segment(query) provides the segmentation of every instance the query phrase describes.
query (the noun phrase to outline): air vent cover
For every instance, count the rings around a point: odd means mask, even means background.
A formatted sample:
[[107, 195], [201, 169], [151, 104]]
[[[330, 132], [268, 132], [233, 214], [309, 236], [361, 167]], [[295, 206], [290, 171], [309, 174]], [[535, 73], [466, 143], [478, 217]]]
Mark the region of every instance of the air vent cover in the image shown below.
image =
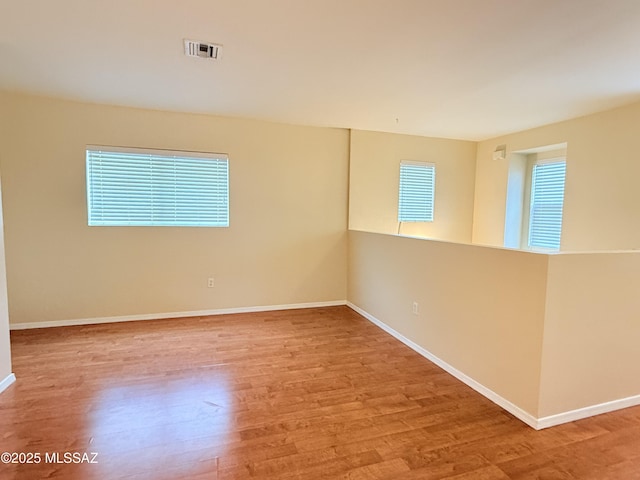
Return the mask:
[[212, 59], [219, 59], [221, 53], [222, 45], [215, 44], [184, 39], [184, 47], [185, 55], [195, 57], [207, 58]]

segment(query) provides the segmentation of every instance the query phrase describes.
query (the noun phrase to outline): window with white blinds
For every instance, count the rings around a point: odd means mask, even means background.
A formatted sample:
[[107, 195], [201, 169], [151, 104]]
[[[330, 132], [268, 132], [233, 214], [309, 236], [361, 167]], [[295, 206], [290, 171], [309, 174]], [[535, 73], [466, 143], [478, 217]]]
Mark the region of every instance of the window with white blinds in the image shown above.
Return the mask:
[[531, 188], [528, 246], [532, 248], [559, 250], [561, 236], [566, 166], [564, 161], [558, 162], [542, 163], [533, 165]]
[[88, 225], [93, 226], [167, 226], [228, 227], [229, 221], [228, 158], [224, 155], [187, 152], [108, 147], [88, 146], [86, 150], [86, 164], [88, 211]]
[[398, 218], [398, 222], [433, 222], [434, 212], [435, 172], [435, 165], [431, 163], [402, 161], [400, 165], [399, 199]]

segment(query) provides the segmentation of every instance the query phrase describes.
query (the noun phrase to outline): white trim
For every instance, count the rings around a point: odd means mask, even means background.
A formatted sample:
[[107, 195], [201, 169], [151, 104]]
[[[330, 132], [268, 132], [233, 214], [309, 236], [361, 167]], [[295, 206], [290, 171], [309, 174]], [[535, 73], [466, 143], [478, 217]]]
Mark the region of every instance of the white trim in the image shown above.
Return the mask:
[[14, 373], [10, 373], [7, 377], [0, 381], [0, 393], [1, 393], [5, 390], [12, 384], [16, 381], [16, 378]]
[[537, 418], [491, 390], [455, 368], [422, 347], [407, 338], [372, 315], [347, 300], [347, 306], [355, 311], [377, 326], [391, 335], [418, 353], [484, 396], [528, 425], [535, 429], [539, 429]]
[[539, 430], [613, 411], [640, 405], [640, 395], [615, 400], [545, 417], [537, 418], [450, 365], [427, 350], [418, 345], [359, 307], [347, 301], [346, 305], [380, 328], [464, 383], [501, 407], [534, 429]]
[[[340, 300], [333, 301], [264, 306], [228, 308], [222, 309], [121, 316], [25, 323], [11, 324], [9, 329], [16, 330], [81, 325], [174, 318], [218, 315], [240, 313], [265, 312], [269, 311], [314, 308], [346, 305], [374, 324], [441, 368], [501, 407], [528, 425], [537, 430], [543, 429], [601, 414], [617, 410], [640, 405], [640, 395], [624, 398], [540, 418], [535, 417], [465, 374], [407, 338], [380, 320], [349, 301]], [[4, 380], [0, 381], [0, 394], [17, 379], [12, 372]]]
[[640, 405], [640, 395], [624, 398], [598, 404], [545, 417], [537, 419], [537, 429], [547, 428], [601, 414], [608, 413], [613, 411], [635, 406]]
[[344, 300], [338, 300], [336, 301], [314, 302], [306, 303], [277, 305], [246, 307], [193, 311], [133, 315], [63, 320], [21, 323], [16, 323], [10, 324], [10, 330], [18, 330], [67, 326], [83, 325], [145, 320], [155, 320], [171, 318], [210, 316], [228, 314], [262, 312], [281, 310], [301, 309], [336, 306], [342, 306], [348, 303]]

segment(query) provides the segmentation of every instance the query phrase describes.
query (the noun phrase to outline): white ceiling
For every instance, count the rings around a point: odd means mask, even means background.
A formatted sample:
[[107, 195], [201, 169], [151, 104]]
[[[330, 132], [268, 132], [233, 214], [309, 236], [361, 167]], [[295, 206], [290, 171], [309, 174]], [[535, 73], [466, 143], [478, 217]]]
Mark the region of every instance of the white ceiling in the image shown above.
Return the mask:
[[[477, 140], [591, 113], [640, 100], [640, 0], [49, 0], [0, 0], [0, 88], [102, 103], [266, 119], [289, 123], [353, 128]], [[183, 38], [223, 43], [222, 59], [216, 62], [184, 56]]]

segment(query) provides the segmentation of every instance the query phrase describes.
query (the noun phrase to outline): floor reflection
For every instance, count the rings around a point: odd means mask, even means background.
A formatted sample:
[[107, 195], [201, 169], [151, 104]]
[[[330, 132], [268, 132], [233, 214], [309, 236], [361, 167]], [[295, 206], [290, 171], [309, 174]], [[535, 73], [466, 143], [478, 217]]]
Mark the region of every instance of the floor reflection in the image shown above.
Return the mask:
[[133, 473], [137, 471], [142, 474], [152, 468], [172, 478], [188, 477], [197, 474], [216, 471], [217, 459], [224, 453], [232, 423], [233, 398], [229, 390], [229, 382], [225, 373], [212, 371], [195, 378], [183, 379], [165, 379], [156, 381], [109, 387], [98, 394], [95, 408], [91, 412], [88, 420], [91, 436], [89, 450], [98, 453], [98, 469], [104, 470], [105, 477], [120, 469]]

